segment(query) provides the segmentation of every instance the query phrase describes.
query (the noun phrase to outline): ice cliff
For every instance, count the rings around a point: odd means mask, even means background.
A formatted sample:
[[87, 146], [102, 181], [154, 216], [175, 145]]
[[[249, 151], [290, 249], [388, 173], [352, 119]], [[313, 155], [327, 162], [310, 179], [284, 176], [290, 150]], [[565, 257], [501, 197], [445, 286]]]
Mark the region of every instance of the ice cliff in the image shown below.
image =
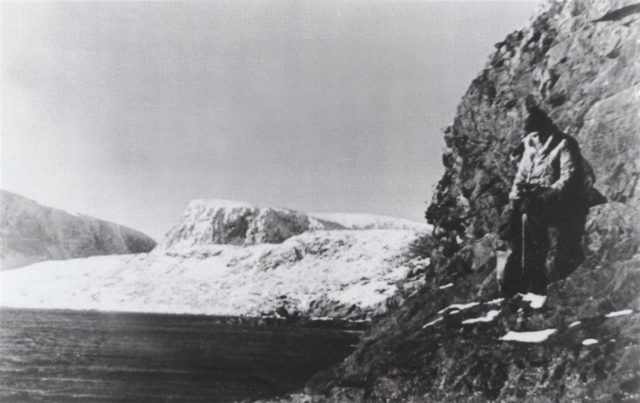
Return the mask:
[[0, 269], [10, 269], [41, 261], [67, 259], [97, 255], [124, 254], [148, 252], [155, 247], [156, 242], [145, 234], [126, 227], [91, 217], [70, 214], [65, 211], [43, 206], [32, 200], [4, 190], [0, 190]]
[[[306, 401], [382, 401], [386, 402], [427, 401], [637, 401], [640, 397], [640, 188], [640, 2], [611, 0], [567, 0], [546, 2], [527, 26], [497, 43], [495, 52], [463, 97], [452, 125], [444, 132], [447, 148], [442, 160], [446, 168], [427, 213], [436, 240], [423, 289], [374, 322], [355, 351], [342, 365], [315, 376], [308, 384]], [[584, 244], [588, 259], [566, 279], [551, 285], [545, 303], [525, 295], [504, 301], [496, 296], [495, 267], [504, 261], [504, 246], [496, 234], [508, 202], [507, 195], [516, 167], [508, 155], [522, 136], [525, 97], [531, 93], [562, 129], [576, 138], [597, 176], [596, 185], [611, 202], [591, 209]]]

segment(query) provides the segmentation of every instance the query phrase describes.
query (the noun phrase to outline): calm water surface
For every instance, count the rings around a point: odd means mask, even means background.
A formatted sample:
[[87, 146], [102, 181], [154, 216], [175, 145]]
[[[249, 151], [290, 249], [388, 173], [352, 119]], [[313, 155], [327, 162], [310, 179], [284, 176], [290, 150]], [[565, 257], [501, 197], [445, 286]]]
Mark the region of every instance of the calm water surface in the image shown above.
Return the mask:
[[350, 353], [359, 336], [358, 332], [300, 327], [240, 325], [221, 324], [219, 318], [198, 316], [0, 309], [0, 402], [23, 401], [198, 401], [217, 402], [270, 397], [299, 389], [316, 372], [340, 361]]

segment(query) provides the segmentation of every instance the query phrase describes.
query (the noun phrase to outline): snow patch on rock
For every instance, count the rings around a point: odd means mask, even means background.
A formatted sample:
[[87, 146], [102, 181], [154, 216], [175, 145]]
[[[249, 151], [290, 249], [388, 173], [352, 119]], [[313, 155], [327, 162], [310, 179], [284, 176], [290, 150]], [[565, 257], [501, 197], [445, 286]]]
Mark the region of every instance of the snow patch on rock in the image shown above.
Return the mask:
[[510, 331], [499, 339], [503, 341], [511, 341], [529, 343], [539, 343], [543, 342], [556, 332], [556, 329], [547, 329], [543, 330], [537, 331], [522, 332]]
[[522, 295], [522, 300], [525, 302], [529, 302], [530, 307], [533, 309], [539, 309], [543, 307], [546, 301], [547, 297], [547, 296], [530, 293], [529, 293]]
[[469, 319], [462, 321], [462, 324], [471, 324], [483, 322], [490, 322], [494, 320], [499, 315], [501, 311], [499, 310], [489, 310], [485, 316], [471, 319]]
[[479, 302], [469, 302], [471, 303], [459, 304], [452, 304], [438, 311], [438, 314], [441, 314], [447, 311], [452, 310], [460, 310], [458, 311], [469, 309], [471, 308], [479, 305]]
[[422, 327], [424, 329], [434, 325], [439, 322], [443, 320], [443, 318], [441, 317], [439, 317], [434, 320], [427, 323]]
[[610, 314], [604, 315], [608, 318], [612, 318], [616, 317], [629, 315], [633, 313], [634, 312], [630, 309], [623, 309], [625, 310], [616, 311], [608, 313]]

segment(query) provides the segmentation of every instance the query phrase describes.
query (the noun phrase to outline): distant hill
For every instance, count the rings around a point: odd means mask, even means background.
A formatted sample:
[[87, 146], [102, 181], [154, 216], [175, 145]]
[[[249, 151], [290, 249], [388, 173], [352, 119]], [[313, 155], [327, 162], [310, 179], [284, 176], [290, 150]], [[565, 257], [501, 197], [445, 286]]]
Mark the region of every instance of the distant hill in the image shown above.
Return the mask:
[[11, 192], [0, 190], [0, 269], [15, 268], [46, 260], [57, 260], [100, 255], [138, 253], [147, 252], [154, 248], [156, 243], [152, 238], [138, 231], [113, 223], [82, 215], [74, 215], [61, 210], [41, 205], [35, 201]]
[[336, 223], [348, 229], [397, 229], [422, 231], [427, 232], [433, 228], [425, 222], [418, 222], [406, 219], [379, 215], [355, 213], [311, 213], [312, 216], [326, 221]]

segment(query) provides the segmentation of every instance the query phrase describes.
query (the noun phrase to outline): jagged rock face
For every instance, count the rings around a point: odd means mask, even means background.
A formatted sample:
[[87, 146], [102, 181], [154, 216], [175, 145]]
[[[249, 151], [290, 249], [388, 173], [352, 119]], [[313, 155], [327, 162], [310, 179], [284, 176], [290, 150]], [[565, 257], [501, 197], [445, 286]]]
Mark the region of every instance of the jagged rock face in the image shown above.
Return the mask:
[[[496, 260], [491, 258], [495, 237], [490, 235], [467, 245], [446, 265], [429, 272], [427, 286], [397, 309], [375, 324], [362, 341], [357, 351], [338, 367], [317, 375], [309, 384], [308, 392], [319, 394], [317, 400], [406, 402], [411, 401], [637, 401], [640, 394], [640, 342], [638, 336], [640, 321], [640, 228], [631, 221], [640, 217], [637, 210], [615, 202], [592, 209], [588, 222], [589, 234], [586, 240], [587, 261], [565, 280], [550, 285], [548, 301], [541, 309], [534, 309], [520, 296], [510, 300], [496, 300], [495, 284], [487, 284], [487, 279], [493, 279]], [[544, 342], [528, 343], [500, 340], [509, 332], [535, 332], [554, 330]]]
[[144, 234], [126, 227], [87, 216], [75, 216], [64, 211], [43, 206], [32, 200], [7, 191], [0, 191], [0, 223], [1, 269], [14, 268], [45, 260], [56, 260], [97, 255], [138, 253], [147, 252], [155, 247], [156, 242]]
[[315, 218], [303, 213], [291, 210], [271, 207], [261, 208], [244, 203], [221, 200], [193, 200], [187, 207], [180, 221], [167, 235], [163, 245], [165, 249], [191, 248], [215, 244], [248, 245], [264, 243], [280, 243], [293, 236], [307, 231], [318, 230], [343, 229], [339, 224]]
[[209, 200], [197, 199], [189, 203], [179, 223], [166, 235], [163, 248], [167, 250], [195, 249], [212, 245], [251, 245], [267, 243], [281, 243], [290, 238], [308, 231], [327, 230], [404, 230], [424, 232], [430, 232], [431, 227], [426, 224], [398, 218], [368, 214], [342, 213], [315, 213], [309, 214], [289, 209], [270, 207], [258, 207], [247, 203], [213, 199]]
[[637, 8], [629, 7], [627, 12], [615, 12], [634, 2], [630, 1], [569, 0], [549, 3], [547, 9], [534, 19], [530, 27], [510, 34], [505, 40], [496, 44], [497, 51], [491, 56], [488, 65], [473, 82], [461, 102], [453, 125], [446, 130], [445, 139], [448, 148], [442, 159], [447, 170], [439, 184], [426, 217], [444, 234], [456, 229], [471, 238], [495, 231], [508, 200], [507, 191], [515, 173], [515, 162], [509, 161], [509, 153], [523, 136], [524, 98], [531, 93], [560, 128], [577, 139], [584, 155], [594, 168], [597, 178], [596, 186], [611, 200], [638, 204], [640, 168], [640, 60], [639, 28]]
[[[443, 158], [446, 170], [427, 214], [439, 238], [424, 289], [372, 325], [354, 354], [341, 365], [318, 375], [307, 385], [311, 401], [333, 400], [338, 401], [639, 401], [640, 395], [640, 211], [638, 181], [640, 174], [640, 75], [640, 6], [628, 1], [570, 0], [549, 3], [527, 28], [512, 34], [499, 44], [486, 69], [474, 80], [460, 105], [454, 123], [445, 133], [448, 149]], [[549, 285], [547, 304], [536, 310], [520, 296], [498, 302], [494, 268], [505, 258], [496, 233], [508, 201], [507, 195], [516, 168], [508, 154], [521, 138], [524, 114], [523, 98], [533, 93], [562, 130], [576, 137], [598, 178], [596, 185], [611, 202], [591, 209], [586, 225], [585, 262], [566, 279]], [[538, 343], [501, 340], [511, 331], [520, 332], [549, 331]]]

